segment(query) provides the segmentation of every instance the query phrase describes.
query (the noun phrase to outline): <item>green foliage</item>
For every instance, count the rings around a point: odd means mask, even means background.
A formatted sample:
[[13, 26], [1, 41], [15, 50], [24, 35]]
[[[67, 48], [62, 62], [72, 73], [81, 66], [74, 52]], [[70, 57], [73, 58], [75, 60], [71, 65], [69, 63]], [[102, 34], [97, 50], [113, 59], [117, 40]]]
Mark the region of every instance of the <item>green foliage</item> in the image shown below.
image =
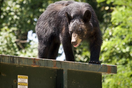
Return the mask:
[[103, 76], [103, 88], [131, 88], [132, 86], [132, 79], [131, 81], [132, 77], [132, 70], [131, 72], [132, 68], [132, 61], [128, 61], [130, 62], [124, 66], [122, 65], [117, 65], [118, 70], [118, 74], [111, 75], [107, 75]]
[[[37, 19], [40, 15], [45, 9], [49, 4], [54, 2], [58, 0], [3, 0], [3, 3], [2, 1], [0, 12], [1, 12], [0, 16], [1, 20], [0, 18], [0, 24], [1, 22], [0, 28], [2, 28], [6, 26], [10, 29], [11, 28], [13, 27], [17, 29], [11, 33], [14, 34], [12, 35], [16, 36], [16, 39], [20, 41], [28, 40], [27, 39], [27, 35], [29, 30], [34, 30], [32, 31], [36, 32], [34, 31]], [[17, 46], [19, 50], [23, 49], [27, 47], [29, 43], [24, 43], [18, 44], [17, 42]]]
[[9, 55], [19, 56], [30, 57], [36, 57], [37, 55], [37, 44], [32, 41], [31, 44], [33, 45], [28, 45], [25, 49], [19, 50], [15, 42], [16, 42], [16, 36], [14, 36], [12, 32], [16, 30], [16, 28], [11, 28], [9, 29], [8, 27], [4, 27], [1, 29], [0, 36], [0, 54]]
[[9, 27], [15, 27], [19, 30], [21, 30], [21, 33], [27, 32], [32, 29], [33, 30], [34, 30], [36, 22], [35, 18], [36, 20], [43, 11], [44, 11], [48, 4], [53, 2], [54, 1], [39, 0], [35, 1], [37, 0], [7, 0], [3, 2], [3, 6], [2, 9], [3, 13], [1, 14], [1, 18], [2, 18], [4, 23], [1, 25], [5, 26], [5, 25]]
[[38, 52], [37, 48], [38, 44], [36, 42], [32, 41], [31, 44], [32, 45], [29, 45], [24, 49], [18, 52], [18, 55], [24, 57], [22, 56], [27, 57], [37, 57]]
[[0, 32], [0, 54], [11, 55], [17, 55], [18, 48], [17, 47], [15, 43], [14, 43], [16, 39], [16, 38], [11, 32], [16, 29], [14, 28], [9, 29], [8, 27], [3, 27]]
[[[132, 41], [132, 35], [131, 37], [132, 31], [132, 23], [131, 25], [132, 19], [132, 11], [131, 13], [132, 6], [129, 4], [132, 4], [132, 1], [130, 0], [107, 0], [106, 3], [108, 4], [113, 3], [111, 4], [115, 7], [112, 7], [113, 12], [109, 14], [111, 14], [111, 20], [109, 23], [110, 25], [106, 27], [103, 37], [104, 42], [103, 42], [101, 55], [101, 59], [103, 63], [108, 63], [117, 65], [118, 73], [115, 75], [107, 75], [103, 77], [103, 88], [131, 88], [132, 86], [132, 80], [131, 82], [132, 76]], [[99, 4], [105, 1], [103, 0], [98, 0]]]
[[74, 48], [74, 50], [76, 61], [81, 62], [88, 62], [90, 58], [90, 54], [89, 49], [87, 42], [84, 42], [81, 44], [76, 48]]

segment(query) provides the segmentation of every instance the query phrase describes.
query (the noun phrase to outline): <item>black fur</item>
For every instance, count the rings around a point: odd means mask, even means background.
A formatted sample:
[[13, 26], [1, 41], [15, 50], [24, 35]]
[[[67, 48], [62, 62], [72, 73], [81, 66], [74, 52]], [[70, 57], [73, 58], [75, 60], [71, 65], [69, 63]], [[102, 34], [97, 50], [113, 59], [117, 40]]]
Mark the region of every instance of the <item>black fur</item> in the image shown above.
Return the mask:
[[[45, 11], [43, 12], [39, 18], [35, 29], [37, 34], [39, 43], [38, 50], [38, 57], [41, 58], [47, 58], [54, 59], [56, 58], [58, 54], [58, 50], [60, 45], [60, 43], [62, 43], [66, 58], [66, 60], [71, 61], [75, 61], [72, 49], [72, 44], [75, 45], [80, 43], [80, 41], [85, 40], [89, 42], [90, 46], [90, 54], [91, 52], [90, 58], [90, 62], [88, 63], [95, 63], [99, 64], [99, 55], [102, 42], [102, 37], [98, 21], [95, 13], [91, 6], [87, 3], [78, 2], [70, 1], [60, 1], [49, 5]], [[76, 41], [71, 43], [72, 35], [73, 33], [78, 35], [79, 42]]]

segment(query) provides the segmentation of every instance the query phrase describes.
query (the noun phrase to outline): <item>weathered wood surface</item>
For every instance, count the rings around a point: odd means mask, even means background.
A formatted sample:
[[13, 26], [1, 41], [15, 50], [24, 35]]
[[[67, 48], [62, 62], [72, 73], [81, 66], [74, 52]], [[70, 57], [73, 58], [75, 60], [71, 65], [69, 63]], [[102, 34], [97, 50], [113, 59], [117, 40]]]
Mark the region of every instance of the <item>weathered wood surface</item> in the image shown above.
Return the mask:
[[0, 55], [0, 63], [10, 64], [21, 65], [36, 67], [43, 67], [55, 69], [65, 69], [70, 70], [85, 71], [99, 73], [112, 74], [116, 74], [117, 72], [117, 67], [114, 65], [109, 65], [101, 64], [103, 65], [93, 64], [83, 63], [77, 62], [63, 61], [59, 61], [48, 59], [31, 58], [25, 57], [8, 56], [6, 56], [8, 55]]

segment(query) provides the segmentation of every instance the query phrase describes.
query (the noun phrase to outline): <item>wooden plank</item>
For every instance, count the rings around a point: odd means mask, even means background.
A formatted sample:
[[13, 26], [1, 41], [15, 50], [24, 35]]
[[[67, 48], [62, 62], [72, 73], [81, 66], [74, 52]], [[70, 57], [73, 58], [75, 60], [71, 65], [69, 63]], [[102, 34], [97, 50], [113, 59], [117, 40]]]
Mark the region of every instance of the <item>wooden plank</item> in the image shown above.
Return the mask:
[[19, 65], [23, 65], [37, 67], [45, 67], [55, 69], [61, 69], [74, 70], [83, 71], [94, 72], [99, 73], [112, 74], [116, 74], [117, 72], [117, 67], [114, 65], [107, 65], [101, 64], [103, 65], [94, 64], [82, 63], [78, 62], [64, 61], [59, 61], [48, 59], [33, 58], [23, 57], [10, 56], [4, 55], [0, 55], [0, 63], [14, 64]]

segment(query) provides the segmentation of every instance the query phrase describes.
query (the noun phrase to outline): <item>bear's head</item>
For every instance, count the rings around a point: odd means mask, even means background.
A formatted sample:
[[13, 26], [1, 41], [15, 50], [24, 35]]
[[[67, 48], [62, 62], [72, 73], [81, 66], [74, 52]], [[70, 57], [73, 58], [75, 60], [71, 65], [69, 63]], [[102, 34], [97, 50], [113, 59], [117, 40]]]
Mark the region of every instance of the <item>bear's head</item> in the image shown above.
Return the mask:
[[68, 20], [69, 26], [69, 32], [71, 36], [71, 42], [74, 47], [77, 47], [85, 37], [87, 35], [88, 27], [91, 16], [91, 12], [88, 10], [86, 10], [82, 12], [81, 11], [77, 12], [75, 12], [70, 15], [66, 12], [66, 16]]

